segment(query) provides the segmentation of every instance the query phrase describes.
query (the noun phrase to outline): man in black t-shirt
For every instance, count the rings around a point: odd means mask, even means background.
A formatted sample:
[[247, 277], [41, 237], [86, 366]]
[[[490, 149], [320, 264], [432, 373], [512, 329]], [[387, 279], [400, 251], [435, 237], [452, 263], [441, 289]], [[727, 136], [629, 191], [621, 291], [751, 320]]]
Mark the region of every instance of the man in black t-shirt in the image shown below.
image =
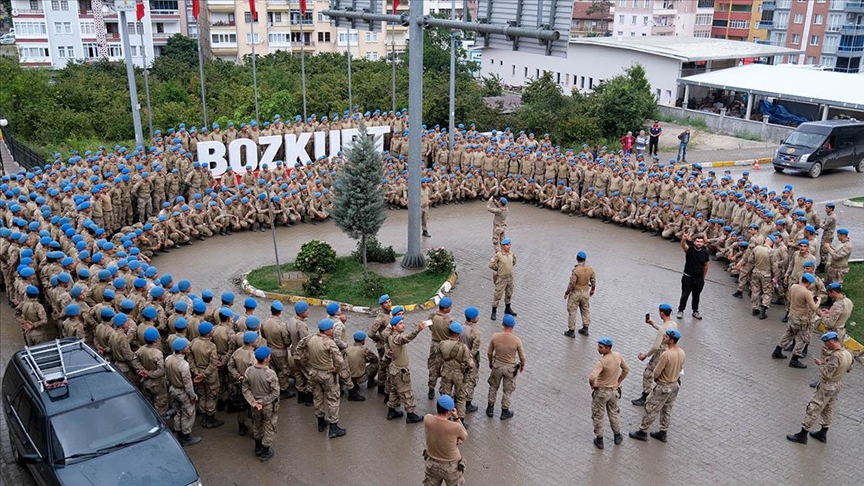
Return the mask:
[[681, 240], [681, 246], [685, 253], [685, 265], [681, 281], [682, 289], [678, 310], [677, 318], [682, 320], [684, 310], [686, 309], [687, 301], [692, 292], [692, 301], [693, 317], [702, 320], [699, 310], [700, 297], [708, 271], [709, 253], [705, 245], [704, 235], [700, 234], [691, 237], [690, 233], [685, 233]]

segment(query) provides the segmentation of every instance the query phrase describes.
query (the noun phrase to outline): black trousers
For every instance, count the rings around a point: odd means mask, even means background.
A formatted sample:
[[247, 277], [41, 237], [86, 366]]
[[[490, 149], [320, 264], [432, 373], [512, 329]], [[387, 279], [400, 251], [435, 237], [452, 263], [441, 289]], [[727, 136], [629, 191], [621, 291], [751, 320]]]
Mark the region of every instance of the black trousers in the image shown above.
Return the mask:
[[678, 311], [681, 312], [685, 311], [688, 298], [692, 295], [692, 308], [694, 312], [699, 311], [700, 296], [703, 289], [705, 281], [703, 277], [696, 278], [684, 275], [681, 280], [682, 291], [679, 304]]
[[649, 142], [648, 151], [649, 155], [657, 155], [658, 152], [659, 136], [657, 137], [649, 137]]

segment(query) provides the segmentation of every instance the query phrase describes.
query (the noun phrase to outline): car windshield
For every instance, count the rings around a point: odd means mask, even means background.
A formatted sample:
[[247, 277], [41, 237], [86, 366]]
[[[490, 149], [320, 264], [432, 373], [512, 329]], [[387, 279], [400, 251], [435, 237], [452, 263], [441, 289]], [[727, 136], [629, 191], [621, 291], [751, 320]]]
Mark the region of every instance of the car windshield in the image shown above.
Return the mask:
[[134, 442], [151, 436], [160, 430], [160, 422], [142, 398], [135, 393], [128, 394], [96, 402], [56, 416], [51, 419], [55, 456], [57, 460], [111, 451], [104, 451], [123, 443]]
[[796, 131], [789, 135], [789, 137], [785, 140], [784, 144], [810, 148], [818, 148], [825, 139], [827, 137], [823, 134], [809, 132]]

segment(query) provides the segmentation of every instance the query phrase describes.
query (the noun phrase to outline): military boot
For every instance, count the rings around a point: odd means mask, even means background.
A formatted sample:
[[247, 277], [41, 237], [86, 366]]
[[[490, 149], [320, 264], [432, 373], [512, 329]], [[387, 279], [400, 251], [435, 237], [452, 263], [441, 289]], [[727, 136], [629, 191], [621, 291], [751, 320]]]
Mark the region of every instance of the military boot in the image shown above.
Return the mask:
[[491, 314], [490, 319], [494, 321], [497, 320], [497, 307], [492, 307], [492, 310]]
[[790, 434], [786, 436], [787, 440], [798, 443], [803, 444], [807, 444], [808, 440], [808, 431], [802, 427], [802, 429], [798, 433], [794, 434]]
[[644, 392], [642, 392], [641, 397], [637, 399], [631, 400], [631, 403], [636, 406], [645, 406], [648, 393]]
[[424, 419], [423, 418], [413, 412], [408, 412], [406, 416], [406, 422], [407, 424], [411, 424], [420, 422]]
[[760, 320], [764, 320], [767, 319], [767, 307], [765, 306], [760, 306], [760, 311], [759, 318]]
[[201, 441], [201, 437], [197, 436], [192, 436], [188, 434], [181, 434], [179, 441], [181, 446], [185, 447], [195, 445]]
[[242, 423], [238, 424], [238, 434], [241, 436], [245, 436], [248, 432], [248, 428], [245, 423]]
[[593, 441], [593, 445], [594, 444], [596, 448], [601, 450], [604, 449], [604, 441], [603, 437], [595, 437]]
[[788, 366], [794, 368], [800, 369], [804, 369], [808, 366], [804, 364], [799, 361], [799, 356], [793, 354]]
[[588, 336], [589, 334], [588, 327], [584, 325], [576, 332], [584, 336]]
[[493, 403], [489, 403], [486, 410], [486, 415], [491, 418], [494, 417], [494, 405]]
[[666, 431], [660, 431], [656, 432], [651, 432], [649, 435], [654, 438], [662, 442], [667, 442], [667, 435]]
[[321, 417], [317, 417], [317, 422], [318, 432], [323, 432], [327, 427], [327, 423], [324, 417], [323, 416]]
[[255, 453], [256, 457], [260, 457], [263, 451], [263, 448], [262, 439], [255, 439]]
[[477, 411], [478, 409], [479, 408], [470, 401], [467, 401], [465, 406], [466, 408], [466, 413], [472, 413]]
[[773, 352], [771, 356], [774, 359], [784, 359], [788, 357], [782, 353], [782, 348], [778, 344]]
[[401, 418], [404, 414], [403, 412], [391, 407], [392, 408], [388, 408], [387, 420], [391, 420], [399, 418]]
[[358, 401], [358, 402], [367, 400], [358, 392], [359, 386], [355, 384], [355, 386], [348, 390], [348, 400], [351, 401]]
[[262, 453], [259, 457], [259, 458], [261, 462], [265, 462], [272, 458], [274, 455], [274, 453], [271, 447], [263, 447]]
[[335, 438], [343, 436], [347, 433], [346, 429], [338, 427], [338, 423], [329, 423], [329, 429], [328, 438]]
[[500, 420], [506, 420], [513, 417], [515, 413], [508, 409], [502, 409], [500, 417]]
[[827, 440], [827, 434], [828, 428], [823, 426], [818, 432], [810, 432], [809, 435], [819, 441], [825, 443]]
[[515, 317], [519, 315], [514, 311], [509, 303], [505, 303], [505, 314], [507, 314], [511, 315]]

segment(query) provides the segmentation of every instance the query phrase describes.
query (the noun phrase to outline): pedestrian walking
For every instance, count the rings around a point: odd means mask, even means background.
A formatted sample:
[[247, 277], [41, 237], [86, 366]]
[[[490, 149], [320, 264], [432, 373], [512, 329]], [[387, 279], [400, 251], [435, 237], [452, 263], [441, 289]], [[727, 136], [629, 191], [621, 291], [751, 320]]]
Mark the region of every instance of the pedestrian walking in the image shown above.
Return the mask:
[[491, 320], [497, 320], [497, 307], [503, 295], [505, 306], [505, 314], [513, 316], [518, 316], [511, 306], [511, 300], [514, 288], [513, 277], [513, 272], [516, 262], [516, 258], [511, 249], [511, 242], [510, 238], [504, 238], [501, 242], [501, 249], [493, 257], [489, 262], [488, 267], [493, 270], [493, 282], [495, 287], [492, 305]]
[[488, 380], [489, 388], [486, 413], [489, 418], [494, 417], [494, 409], [497, 398], [497, 393], [503, 381], [503, 393], [501, 403], [502, 408], [500, 417], [501, 421], [513, 417], [514, 413], [510, 407], [511, 396], [516, 387], [515, 379], [518, 374], [525, 371], [526, 363], [522, 340], [513, 333], [516, 321], [512, 315], [506, 314], [502, 321], [502, 331], [493, 334], [488, 347], [487, 356], [491, 372]]
[[804, 347], [810, 342], [810, 325], [821, 303], [821, 297], [815, 297], [810, 289], [817, 278], [811, 273], [804, 273], [799, 283], [791, 286], [788, 293], [788, 299], [790, 306], [787, 328], [771, 356], [775, 359], [784, 359], [788, 356], [782, 354], [782, 350], [794, 342], [793, 353], [789, 363], [789, 367], [803, 369], [808, 366], [799, 361], [804, 357], [803, 353]]
[[589, 303], [589, 298], [593, 296], [596, 290], [596, 278], [593, 268], [586, 264], [587, 254], [583, 251], [579, 251], [576, 256], [577, 262], [572, 271], [564, 297], [567, 302], [568, 320], [568, 330], [564, 332], [565, 336], [574, 338], [577, 319], [577, 311], [581, 313], [582, 321], [582, 328], [577, 332], [588, 337], [588, 328], [591, 322]]
[[651, 437], [666, 443], [671, 419], [671, 413], [679, 391], [681, 374], [685, 358], [685, 352], [677, 344], [681, 337], [681, 333], [676, 329], [670, 329], [665, 332], [663, 340], [667, 348], [660, 357], [653, 373], [653, 377], [656, 383], [646, 401], [644, 414], [638, 431], [628, 433], [631, 438], [642, 441], [647, 441], [648, 431], [653, 422], [660, 416], [660, 431], [650, 433]]
[[611, 338], [604, 337], [597, 341], [597, 349], [601, 357], [595, 365], [589, 377], [589, 384], [592, 389], [592, 404], [591, 409], [594, 433], [594, 445], [599, 449], [604, 449], [603, 430], [603, 422], [604, 414], [608, 416], [613, 435], [614, 444], [619, 445], [623, 441], [619, 413], [618, 400], [621, 394], [621, 386], [623, 381], [629, 373], [629, 367], [619, 352], [612, 351], [613, 342]]
[[679, 145], [677, 157], [677, 162], [682, 163], [686, 163], [686, 153], [687, 147], [690, 141], [691, 133], [689, 128], [686, 128], [684, 132], [681, 132], [678, 136], [679, 141]]

